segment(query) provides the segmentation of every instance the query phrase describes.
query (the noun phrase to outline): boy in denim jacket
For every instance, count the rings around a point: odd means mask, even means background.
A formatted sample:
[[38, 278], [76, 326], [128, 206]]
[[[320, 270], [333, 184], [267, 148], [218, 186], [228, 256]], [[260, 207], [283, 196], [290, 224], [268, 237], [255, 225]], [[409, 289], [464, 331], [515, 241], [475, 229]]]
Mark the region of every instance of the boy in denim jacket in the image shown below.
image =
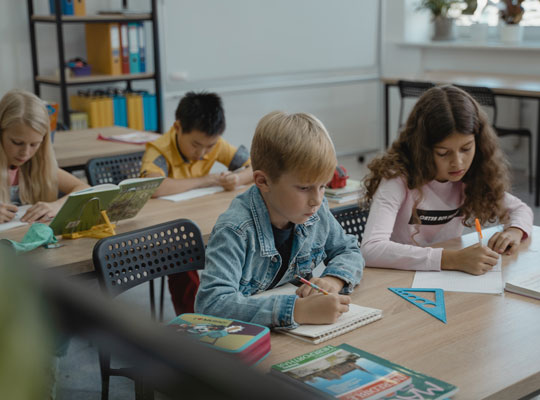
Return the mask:
[[[355, 237], [346, 234], [329, 210], [324, 196], [325, 184], [331, 179], [337, 163], [334, 147], [327, 131], [319, 120], [308, 114], [286, 114], [282, 112], [272, 112], [261, 119], [256, 129], [252, 144], [251, 155], [255, 185], [234, 199], [227, 211], [220, 216], [212, 232], [206, 251], [206, 262], [195, 304], [195, 312], [242, 320], [272, 327], [290, 329], [302, 324], [327, 324], [335, 322], [342, 313], [348, 311], [349, 294], [361, 279], [364, 263]], [[295, 294], [253, 298], [252, 295], [294, 280], [296, 274], [309, 280], [330, 293], [324, 296], [307, 285], [300, 286]], [[312, 278], [312, 271], [322, 261], [326, 267], [320, 278]]]

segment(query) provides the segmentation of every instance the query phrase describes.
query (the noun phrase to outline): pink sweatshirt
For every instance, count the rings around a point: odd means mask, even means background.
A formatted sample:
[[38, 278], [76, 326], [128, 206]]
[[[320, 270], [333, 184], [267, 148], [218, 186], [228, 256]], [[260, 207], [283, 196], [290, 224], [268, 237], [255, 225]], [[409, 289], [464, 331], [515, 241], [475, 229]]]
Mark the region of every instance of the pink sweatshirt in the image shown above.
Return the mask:
[[[411, 222], [413, 206], [420, 194], [418, 190], [409, 190], [401, 177], [388, 180], [382, 180], [374, 196], [362, 240], [361, 249], [367, 266], [414, 270], [441, 270], [442, 249], [427, 247], [432, 244], [461, 236], [463, 231], [462, 216], [456, 216], [463, 201], [463, 182], [439, 182], [434, 180], [422, 187], [423, 198], [417, 206], [417, 212], [423, 224], [415, 225]], [[513, 195], [506, 193], [504, 199], [505, 204], [509, 211], [510, 221], [505, 227], [517, 227], [525, 232], [524, 239], [531, 233], [533, 220], [532, 210], [524, 203]]]

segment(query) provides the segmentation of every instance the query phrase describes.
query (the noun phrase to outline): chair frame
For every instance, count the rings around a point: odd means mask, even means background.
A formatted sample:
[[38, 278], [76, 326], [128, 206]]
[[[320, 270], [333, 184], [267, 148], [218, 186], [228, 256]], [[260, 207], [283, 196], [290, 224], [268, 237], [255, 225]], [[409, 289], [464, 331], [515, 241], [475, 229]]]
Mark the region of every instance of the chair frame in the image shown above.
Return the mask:
[[398, 80], [398, 86], [397, 84], [400, 94], [401, 100], [400, 104], [398, 124], [399, 128], [403, 127], [404, 98], [418, 98], [422, 96], [426, 91], [436, 86], [433, 82]]
[[528, 151], [528, 163], [529, 177], [528, 181], [529, 185], [529, 192], [532, 193], [533, 180], [532, 153], [532, 134], [529, 129], [521, 128], [504, 128], [497, 126], [497, 107], [495, 94], [489, 87], [458, 85], [456, 84], [455, 86], [463, 90], [468, 93], [482, 106], [491, 108], [493, 111], [493, 115], [491, 120], [491, 124], [496, 133], [499, 137], [510, 136], [512, 135], [522, 137], [527, 137], [529, 142]]
[[[149, 282], [150, 288], [150, 309], [152, 317], [156, 317], [156, 310], [153, 280], [161, 277], [160, 314], [159, 320], [163, 319], [163, 307], [164, 277], [173, 274], [192, 270], [203, 269], [205, 261], [205, 247], [201, 232], [195, 223], [187, 219], [178, 219], [156, 225], [109, 237], [99, 240], [94, 247], [92, 256], [98, 280], [102, 289], [107, 295], [114, 297], [138, 285]], [[108, 400], [110, 376], [122, 376], [132, 378], [135, 382], [136, 399], [152, 398], [153, 394], [132, 368], [110, 368], [110, 355], [100, 352], [99, 356], [102, 385], [102, 400]]]
[[104, 157], [99, 157], [88, 160], [85, 166], [85, 172], [88, 182], [91, 186], [108, 183], [117, 184], [125, 179], [139, 177], [141, 163], [144, 151], [130, 153]]

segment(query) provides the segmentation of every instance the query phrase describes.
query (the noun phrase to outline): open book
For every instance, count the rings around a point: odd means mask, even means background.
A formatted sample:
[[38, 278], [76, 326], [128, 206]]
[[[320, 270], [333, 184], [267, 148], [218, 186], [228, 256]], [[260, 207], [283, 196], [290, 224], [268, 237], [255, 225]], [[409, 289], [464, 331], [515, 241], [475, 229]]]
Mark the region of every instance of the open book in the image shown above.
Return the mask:
[[[278, 332], [292, 336], [302, 340], [317, 344], [335, 337], [382, 318], [382, 310], [373, 308], [360, 306], [355, 304], [350, 304], [348, 312], [343, 314], [334, 324], [312, 325], [303, 325], [291, 330], [279, 330]], [[293, 285], [289, 283], [288, 284], [257, 294], [251, 297], [265, 297], [275, 295], [287, 295], [294, 294], [297, 288]]]
[[209, 187], [194, 189], [185, 192], [169, 195], [159, 197], [160, 199], [167, 200], [175, 202], [178, 202], [195, 198], [217, 193], [224, 191], [224, 188], [221, 186], [211, 186]]
[[148, 142], [151, 142], [161, 137], [160, 134], [149, 132], [136, 131], [132, 132], [107, 136], [98, 133], [98, 139], [103, 140], [121, 142], [125, 143], [140, 144], [144, 144]]
[[21, 219], [24, 215], [26, 212], [32, 205], [25, 205], [21, 206], [18, 206], [18, 210], [15, 215], [15, 216], [11, 221], [4, 223], [0, 223], [0, 231], [3, 231], [22, 226], [29, 224], [26, 222], [22, 222]]
[[140, 210], [152, 195], [164, 178], [159, 176], [149, 178], [134, 178], [124, 180], [117, 185], [111, 184], [99, 185], [70, 194], [64, 204], [50, 224], [55, 235], [66, 234], [88, 230], [94, 226], [104, 223], [100, 211], [105, 210], [110, 221], [113, 222], [134, 217]]

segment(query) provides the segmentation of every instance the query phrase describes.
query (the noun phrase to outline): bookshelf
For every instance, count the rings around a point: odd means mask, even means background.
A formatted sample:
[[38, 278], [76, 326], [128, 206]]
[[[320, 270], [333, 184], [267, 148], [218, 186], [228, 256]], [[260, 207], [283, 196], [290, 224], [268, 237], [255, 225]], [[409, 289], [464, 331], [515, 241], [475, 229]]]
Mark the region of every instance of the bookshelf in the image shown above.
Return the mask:
[[[156, 99], [158, 132], [162, 132], [162, 117], [160, 64], [157, 13], [157, 0], [150, 0], [151, 11], [147, 13], [132, 13], [128, 11], [127, 0], [122, 0], [122, 9], [126, 10], [126, 14], [86, 15], [82, 16], [62, 15], [61, 0], [55, 0], [55, 15], [34, 15], [34, 0], [27, 0], [31, 47], [34, 92], [39, 96], [42, 84], [57, 87], [60, 91], [60, 111], [62, 115], [61, 121], [68, 130], [70, 123], [69, 110], [68, 87], [80, 85], [90, 85], [117, 82], [124, 82], [127, 90], [132, 90], [131, 82], [139, 80], [153, 80]], [[143, 22], [150, 21], [152, 29], [153, 72], [116, 75], [103, 75], [95, 74], [79, 77], [70, 77], [66, 75], [64, 66], [66, 62], [64, 48], [65, 44], [63, 28], [64, 24], [76, 24], [114, 22]], [[36, 35], [36, 25], [39, 23], [54, 24], [56, 28], [58, 64], [59, 76], [48, 76], [39, 74], [38, 55], [37, 51], [38, 39]]]

